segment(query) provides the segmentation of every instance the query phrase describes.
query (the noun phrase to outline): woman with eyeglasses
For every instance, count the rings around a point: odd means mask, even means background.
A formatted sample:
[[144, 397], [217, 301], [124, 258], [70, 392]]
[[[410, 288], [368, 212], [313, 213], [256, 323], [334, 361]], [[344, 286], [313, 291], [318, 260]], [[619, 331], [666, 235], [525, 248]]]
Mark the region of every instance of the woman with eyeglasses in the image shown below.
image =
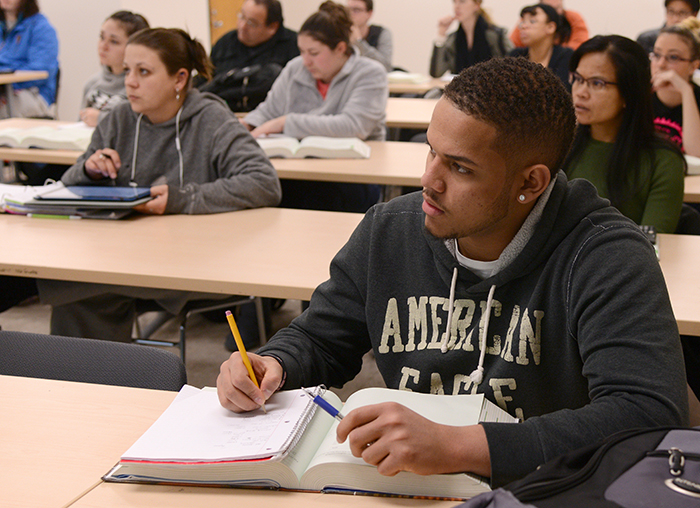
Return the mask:
[[689, 30], [676, 24], [662, 29], [654, 45], [654, 50], [650, 54], [652, 78], [654, 122], [656, 129], [681, 147], [686, 154], [700, 157], [700, 88], [692, 80], [693, 73], [700, 65], [700, 43], [695, 35]]
[[573, 102], [578, 123], [573, 145], [563, 167], [569, 178], [585, 178], [595, 185], [600, 195], [607, 198], [625, 215], [640, 225], [651, 225], [660, 233], [672, 233], [676, 230], [683, 202], [685, 161], [677, 146], [662, 138], [654, 129], [651, 102], [651, 75], [648, 55], [638, 43], [621, 36], [610, 35], [595, 37], [585, 42], [574, 52], [570, 64]]
[[547, 4], [542, 3], [524, 7], [521, 11], [520, 34], [524, 47], [515, 48], [508, 55], [512, 57], [524, 57], [549, 69], [569, 87], [569, 63], [573, 50], [558, 43], [562, 33], [562, 18], [557, 12], [555, 8]]

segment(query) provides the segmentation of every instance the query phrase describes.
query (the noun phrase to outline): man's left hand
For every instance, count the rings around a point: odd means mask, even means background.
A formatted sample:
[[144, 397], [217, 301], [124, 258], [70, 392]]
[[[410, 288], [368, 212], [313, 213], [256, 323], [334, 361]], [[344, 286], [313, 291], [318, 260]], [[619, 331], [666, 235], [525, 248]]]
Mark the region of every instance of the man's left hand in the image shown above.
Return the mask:
[[486, 476], [490, 476], [490, 461], [485, 433], [480, 425], [460, 427], [439, 424], [425, 418], [400, 404], [389, 402], [358, 408], [347, 414], [337, 427], [337, 442], [343, 442], [348, 438], [352, 454], [377, 467], [380, 474], [392, 476], [402, 471], [408, 471], [422, 475], [462, 472], [470, 472]]

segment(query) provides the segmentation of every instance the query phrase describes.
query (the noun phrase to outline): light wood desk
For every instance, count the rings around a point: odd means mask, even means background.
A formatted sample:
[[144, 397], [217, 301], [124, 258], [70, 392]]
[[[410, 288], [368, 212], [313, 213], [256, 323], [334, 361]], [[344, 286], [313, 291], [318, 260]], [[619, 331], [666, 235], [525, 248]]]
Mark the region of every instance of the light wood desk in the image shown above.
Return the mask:
[[690, 203], [700, 203], [700, 175], [695, 175], [691, 176], [685, 176], [685, 190], [684, 201]]
[[444, 89], [448, 82], [439, 78], [431, 78], [421, 83], [393, 82], [390, 79], [388, 86], [390, 94], [424, 94], [430, 90], [435, 88]]
[[119, 458], [165, 409], [175, 396], [175, 392], [170, 392], [5, 376], [0, 376], [0, 405], [2, 412], [0, 419], [0, 498], [3, 507], [42, 508], [63, 507], [94, 486]]
[[431, 119], [433, 111], [438, 99], [404, 98], [400, 98], [390, 97], [387, 102], [386, 117], [386, 123], [388, 128], [402, 128], [427, 129]]
[[[420, 179], [423, 173], [427, 147], [419, 143], [387, 142], [369, 141], [372, 152], [370, 159], [272, 159], [271, 161], [281, 179], [288, 179], [393, 185], [420, 186]], [[22, 162], [33, 162], [72, 165], [83, 152], [75, 150], [55, 150], [0, 147], [0, 159]], [[8, 128], [31, 128], [48, 124], [57, 125], [71, 123], [57, 121], [13, 118], [0, 121], [0, 130]]]
[[0, 74], [0, 85], [4, 85], [16, 83], [23, 82], [46, 79], [48, 78], [49, 74], [47, 71], [15, 71], [15, 72], [3, 74]]
[[0, 238], [7, 239], [0, 250], [0, 274], [53, 279], [229, 294], [248, 294], [265, 297], [308, 300], [316, 286], [328, 278], [330, 261], [346, 242], [361, 219], [363, 214], [268, 208], [204, 215], [135, 216], [119, 221], [42, 219], [0, 214]]
[[46, 71], [16, 71], [10, 73], [0, 74], [0, 85], [5, 85], [5, 94], [8, 99], [7, 104], [7, 108], [8, 116], [12, 116], [12, 100], [10, 99], [12, 96], [12, 84], [16, 83], [39, 80], [47, 79], [50, 74]]
[[371, 141], [366, 143], [371, 147], [371, 155], [369, 159], [270, 159], [281, 179], [291, 179], [321, 181], [327, 181], [408, 186], [420, 186], [420, 180], [425, 168], [425, 161], [428, 151], [426, 144], [390, 141], [383, 142]]
[[171, 392], [17, 377], [0, 376], [0, 406], [3, 410], [0, 426], [3, 435], [0, 445], [0, 488], [3, 507], [48, 508], [69, 506], [80, 507], [184, 507], [229, 508], [233, 505], [248, 507], [357, 507], [410, 507], [455, 506], [455, 502], [247, 490], [239, 489], [108, 484], [101, 482], [101, 477], [159, 416], [176, 396]]
[[658, 236], [660, 263], [669, 293], [674, 312], [681, 334], [687, 335], [700, 336], [700, 263], [698, 259], [700, 255], [700, 236], [692, 235], [680, 235], [660, 234]]

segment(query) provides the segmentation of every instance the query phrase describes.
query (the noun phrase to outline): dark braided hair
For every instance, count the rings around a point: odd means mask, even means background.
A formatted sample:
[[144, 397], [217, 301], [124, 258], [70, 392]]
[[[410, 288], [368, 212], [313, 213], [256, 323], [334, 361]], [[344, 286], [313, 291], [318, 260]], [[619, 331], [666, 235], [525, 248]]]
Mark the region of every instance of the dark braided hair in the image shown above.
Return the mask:
[[491, 125], [498, 130], [494, 148], [504, 157], [509, 164], [524, 167], [536, 164], [546, 164], [553, 178], [564, 161], [571, 145], [576, 122], [571, 96], [559, 78], [546, 68], [523, 58], [494, 58], [465, 69], [445, 87], [444, 97], [460, 110], [478, 120]]

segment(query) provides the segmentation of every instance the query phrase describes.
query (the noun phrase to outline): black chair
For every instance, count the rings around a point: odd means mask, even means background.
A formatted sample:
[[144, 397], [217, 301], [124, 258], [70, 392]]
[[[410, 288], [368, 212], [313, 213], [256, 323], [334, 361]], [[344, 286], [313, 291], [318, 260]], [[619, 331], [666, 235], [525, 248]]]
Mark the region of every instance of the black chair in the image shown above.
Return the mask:
[[679, 234], [700, 235], [700, 213], [697, 209], [686, 203], [682, 204], [681, 214], [675, 234]]
[[152, 348], [146, 348], [136, 345], [107, 341], [8, 331], [0, 331], [0, 375], [7, 375], [133, 387], [177, 391], [187, 382], [185, 367], [179, 357], [168, 352]]
[[[181, 359], [185, 362], [186, 344], [186, 329], [187, 321], [192, 315], [220, 311], [223, 317], [224, 310], [251, 302], [255, 302], [260, 344], [264, 344], [267, 339], [262, 298], [251, 296], [231, 296], [223, 299], [205, 300], [192, 300], [186, 303], [177, 316], [166, 311], [153, 300], [138, 300], [136, 306], [137, 317], [135, 325], [136, 332], [133, 341], [138, 344], [154, 346], [179, 347]], [[179, 341], [157, 340], [152, 339], [151, 335], [163, 325], [172, 319], [176, 319], [179, 330]], [[138, 317], [148, 312], [157, 312], [155, 317], [147, 326], [141, 326]]]

